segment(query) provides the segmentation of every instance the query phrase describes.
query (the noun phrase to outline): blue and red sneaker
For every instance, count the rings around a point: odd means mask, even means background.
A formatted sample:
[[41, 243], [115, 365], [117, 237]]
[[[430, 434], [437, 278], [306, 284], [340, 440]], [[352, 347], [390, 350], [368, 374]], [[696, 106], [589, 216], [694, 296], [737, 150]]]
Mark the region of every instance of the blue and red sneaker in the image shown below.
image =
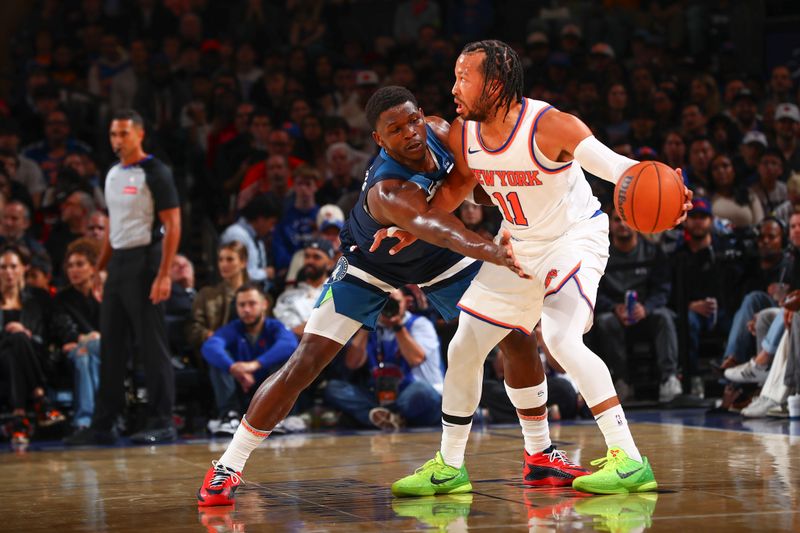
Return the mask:
[[541, 487], [561, 487], [572, 486], [572, 482], [575, 478], [590, 474], [590, 471], [570, 461], [564, 452], [552, 445], [542, 452], [530, 455], [525, 450], [524, 454], [523, 483], [528, 486]]
[[235, 492], [239, 485], [244, 483], [241, 478], [241, 473], [228, 468], [216, 461], [212, 461], [212, 466], [207, 472], [201, 487], [197, 492], [198, 506], [202, 507], [213, 506], [226, 506], [235, 504]]

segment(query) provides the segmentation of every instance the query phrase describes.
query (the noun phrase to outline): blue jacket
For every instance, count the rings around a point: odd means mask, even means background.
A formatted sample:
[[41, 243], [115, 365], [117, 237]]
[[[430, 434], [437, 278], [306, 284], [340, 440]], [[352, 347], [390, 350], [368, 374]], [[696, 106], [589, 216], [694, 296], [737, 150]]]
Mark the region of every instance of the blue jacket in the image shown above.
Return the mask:
[[251, 345], [247, 338], [244, 324], [238, 318], [217, 330], [201, 347], [201, 352], [209, 364], [219, 369], [227, 372], [232, 364], [236, 362], [258, 360], [265, 371], [269, 368], [284, 363], [290, 357], [297, 346], [296, 336], [276, 319], [266, 318], [261, 333], [255, 344]]

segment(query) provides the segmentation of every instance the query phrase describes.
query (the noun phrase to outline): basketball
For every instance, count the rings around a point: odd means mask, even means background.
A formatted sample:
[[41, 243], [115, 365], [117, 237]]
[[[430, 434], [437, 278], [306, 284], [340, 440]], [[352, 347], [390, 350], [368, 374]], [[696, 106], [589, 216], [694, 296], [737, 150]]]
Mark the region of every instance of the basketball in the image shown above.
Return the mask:
[[630, 167], [619, 180], [614, 190], [614, 205], [622, 220], [633, 229], [642, 233], [658, 233], [673, 227], [677, 219], [681, 216], [683, 205], [686, 200], [683, 181], [676, 171], [663, 163], [652, 161], [644, 161]]

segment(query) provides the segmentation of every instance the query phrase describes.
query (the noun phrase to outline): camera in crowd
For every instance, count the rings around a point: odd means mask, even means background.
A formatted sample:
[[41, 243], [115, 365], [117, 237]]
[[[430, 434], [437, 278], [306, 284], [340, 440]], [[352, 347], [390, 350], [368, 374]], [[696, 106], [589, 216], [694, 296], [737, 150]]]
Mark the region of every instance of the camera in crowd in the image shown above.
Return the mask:
[[395, 299], [390, 297], [387, 301], [384, 307], [381, 312], [383, 317], [389, 319], [395, 317], [399, 313], [400, 307], [399, 301]]

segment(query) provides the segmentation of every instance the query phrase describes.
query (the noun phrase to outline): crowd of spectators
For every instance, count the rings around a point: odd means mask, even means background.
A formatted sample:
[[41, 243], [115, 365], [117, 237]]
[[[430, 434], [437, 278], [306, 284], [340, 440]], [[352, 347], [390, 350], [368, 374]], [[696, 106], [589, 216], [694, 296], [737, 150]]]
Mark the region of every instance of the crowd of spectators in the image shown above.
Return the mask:
[[[525, 94], [580, 116], [603, 142], [632, 159], [656, 159], [680, 169], [696, 199], [685, 225], [659, 235], [637, 235], [610, 208], [610, 261], [598, 295], [591, 345], [608, 362], [623, 399], [655, 395], [665, 403], [684, 392], [702, 396], [707, 385], [724, 376], [732, 382], [764, 384], [773, 359], [782, 361], [787, 386], [760, 403], [777, 410], [798, 385], [797, 347], [791, 343], [800, 238], [800, 128], [797, 53], [742, 31], [742, 17], [757, 26], [792, 3], [768, 2], [750, 12], [727, 2], [572, 2], [566, 7], [514, 0], [409, 0], [398, 2], [295, 0], [40, 0], [29, 4], [10, 46], [11, 84], [0, 100], [0, 288], [2, 292], [0, 400], [11, 415], [8, 434], [25, 441], [34, 426], [47, 427], [69, 420], [76, 429], [90, 424], [98, 381], [98, 276], [93, 266], [108, 225], [103, 196], [104, 173], [116, 162], [107, 138], [109, 116], [122, 109], [135, 108], [146, 120], [146, 149], [171, 166], [181, 200], [184, 230], [181, 251], [172, 268], [173, 294], [166, 306], [170, 342], [176, 368], [195, 368], [214, 403], [208, 414], [212, 430], [231, 434], [257, 384], [289, 357], [339, 252], [339, 232], [362, 187], [364, 173], [376, 151], [363, 106], [379, 85], [395, 84], [411, 88], [426, 114], [455, 118], [450, 91], [454, 61], [464, 43], [491, 36], [513, 42], [525, 65]], [[445, 348], [453, 329], [430, 310], [420, 292], [409, 286], [392, 296], [399, 309], [383, 315], [377, 332], [360, 332], [298, 406], [298, 412], [318, 412], [320, 401], [352, 425], [387, 427], [436, 423]], [[501, 220], [495, 210], [466, 203], [457, 211], [467, 227], [491, 237]], [[554, 383], [568, 383], [562, 413], [580, 414], [582, 400], [552, 362]], [[610, 207], [610, 187], [587, 175], [600, 200]], [[641, 364], [651, 369], [654, 382], [635, 389]], [[483, 404], [501, 418], [502, 399], [485, 396]], [[502, 353], [497, 353], [490, 374], [502, 378]], [[309, 415], [286, 424], [288, 428], [320, 422]], [[62, 389], [72, 391], [72, 403], [53, 404]], [[714, 359], [717, 374], [708, 374], [707, 359]]]

